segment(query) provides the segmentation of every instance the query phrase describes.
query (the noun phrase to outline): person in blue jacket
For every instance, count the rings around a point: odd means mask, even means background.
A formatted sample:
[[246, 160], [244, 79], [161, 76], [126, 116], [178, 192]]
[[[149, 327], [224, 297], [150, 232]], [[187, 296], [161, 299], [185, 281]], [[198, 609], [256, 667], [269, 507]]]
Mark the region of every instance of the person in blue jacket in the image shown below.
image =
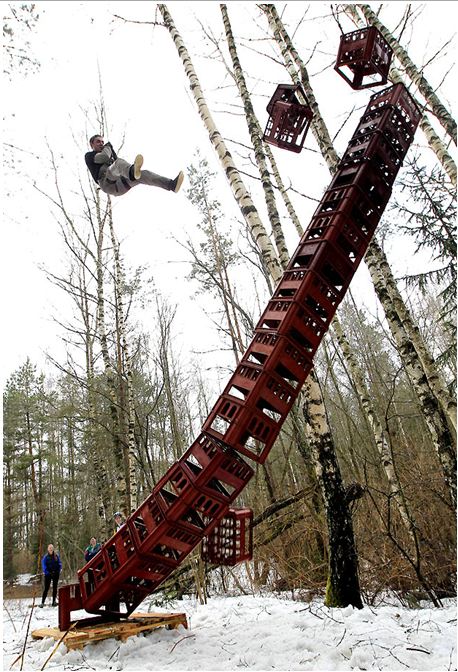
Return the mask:
[[53, 598], [52, 605], [53, 607], [57, 606], [57, 587], [62, 565], [61, 560], [58, 553], [55, 552], [53, 544], [49, 544], [48, 547], [47, 552], [42, 559], [42, 568], [44, 575], [44, 589], [42, 597], [42, 602], [39, 606], [42, 608], [45, 602], [51, 582], [53, 586]]
[[101, 544], [97, 542], [96, 538], [95, 537], [91, 537], [90, 541], [90, 545], [85, 549], [85, 555], [84, 555], [86, 562], [89, 562], [101, 549]]

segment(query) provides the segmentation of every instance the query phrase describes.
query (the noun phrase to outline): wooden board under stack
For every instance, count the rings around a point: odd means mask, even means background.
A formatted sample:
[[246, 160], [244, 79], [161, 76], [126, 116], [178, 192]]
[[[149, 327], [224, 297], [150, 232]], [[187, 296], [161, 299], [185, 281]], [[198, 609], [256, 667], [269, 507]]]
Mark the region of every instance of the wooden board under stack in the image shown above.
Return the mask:
[[181, 624], [187, 629], [188, 625], [186, 615], [182, 613], [134, 613], [125, 621], [101, 623], [78, 628], [77, 622], [66, 634], [57, 628], [43, 628], [32, 631], [32, 636], [35, 640], [50, 637], [57, 641], [61, 640], [69, 650], [81, 649], [87, 644], [105, 639], [114, 638], [124, 641], [129, 637], [161, 627], [169, 629], [175, 629]]

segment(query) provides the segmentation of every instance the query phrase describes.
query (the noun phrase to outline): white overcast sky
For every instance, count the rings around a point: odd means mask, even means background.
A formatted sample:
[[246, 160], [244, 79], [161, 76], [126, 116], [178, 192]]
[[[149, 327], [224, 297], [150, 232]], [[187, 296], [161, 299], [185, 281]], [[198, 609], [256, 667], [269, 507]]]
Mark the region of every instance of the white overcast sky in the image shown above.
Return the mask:
[[[47, 349], [59, 356], [59, 332], [52, 318], [64, 310], [65, 297], [50, 286], [39, 266], [45, 265], [57, 273], [63, 267], [63, 247], [55, 212], [35, 187], [54, 196], [55, 190], [50, 163], [50, 149], [57, 160], [60, 187], [69, 206], [77, 208], [78, 183], [88, 179], [83, 159], [86, 137], [99, 130], [87, 122], [99, 98], [99, 72], [102, 83], [111, 143], [117, 148], [124, 139], [121, 155], [128, 159], [142, 152], [146, 167], [170, 177], [191, 164], [198, 147], [216, 169], [218, 164], [192, 97], [175, 47], [165, 28], [126, 23], [113, 19], [113, 13], [138, 21], [155, 21], [155, 3], [145, 2], [36, 2], [40, 17], [35, 35], [29, 35], [33, 53], [42, 65], [38, 73], [25, 77], [18, 75], [2, 83], [3, 141], [19, 148], [14, 153], [14, 167], [4, 166], [4, 211], [2, 231], [2, 380], [24, 362], [27, 356], [43, 367]], [[160, 290], [179, 304], [180, 330], [189, 347], [198, 347], [210, 326], [202, 310], [193, 304], [194, 289], [186, 280], [185, 254], [173, 238], [183, 241], [194, 229], [197, 215], [183, 192], [177, 195], [140, 186], [115, 202], [116, 225], [127, 265], [148, 264]], [[354, 91], [331, 69], [341, 31], [336, 23], [319, 19], [330, 11], [329, 3], [313, 2], [294, 40], [305, 61], [318, 41], [317, 53], [310, 66], [313, 87], [332, 135], [336, 134], [349, 112], [354, 112], [335, 141], [339, 152], [344, 148], [371, 93]], [[247, 141], [234, 93], [223, 68], [204, 41], [199, 20], [217, 35], [223, 33], [219, 2], [172, 2], [167, 5], [190, 52], [215, 119], [225, 139]], [[452, 35], [455, 2], [422, 3], [413, 34], [409, 29], [404, 37], [414, 61], [419, 65], [428, 60]], [[330, 179], [310, 132], [303, 152], [298, 155], [273, 148], [287, 184], [319, 201]], [[278, 82], [289, 82], [285, 71], [273, 61], [255, 54], [255, 49], [273, 55], [273, 47], [261, 39], [238, 51], [243, 65], [249, 73], [254, 105], [262, 125], [267, 119], [265, 107]], [[228, 2], [234, 35], [261, 37], [267, 22], [257, 14], [254, 2]], [[228, 225], [240, 216], [223, 175], [217, 181], [218, 197], [225, 209]], [[456, 45], [426, 73], [437, 86], [453, 62]], [[388, 3], [381, 17], [393, 28], [400, 20], [407, 3]], [[308, 3], [294, 2], [287, 5], [284, 18], [292, 25], [303, 15]], [[314, 208], [313, 201], [292, 195], [305, 227]], [[454, 107], [453, 75], [448, 75], [441, 94], [449, 107]], [[297, 240], [293, 227], [286, 225], [291, 253]], [[245, 184], [257, 195], [259, 185], [248, 177]], [[244, 171], [254, 173], [248, 162], [235, 158]], [[358, 274], [363, 287], [367, 271], [362, 267]], [[355, 29], [349, 20], [342, 25], [345, 32]], [[426, 144], [418, 130], [415, 143]], [[192, 323], [194, 329], [187, 339], [186, 329]], [[256, 202], [264, 215], [261, 198]], [[237, 147], [228, 143], [234, 155]]]

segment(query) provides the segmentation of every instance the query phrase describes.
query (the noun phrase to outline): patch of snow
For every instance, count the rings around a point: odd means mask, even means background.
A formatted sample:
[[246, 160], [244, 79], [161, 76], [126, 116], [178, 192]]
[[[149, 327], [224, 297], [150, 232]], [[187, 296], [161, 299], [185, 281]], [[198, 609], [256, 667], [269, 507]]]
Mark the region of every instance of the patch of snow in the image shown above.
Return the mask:
[[[311, 602], [298, 602], [284, 596], [262, 595], [249, 596], [211, 597], [205, 606], [193, 598], [177, 601], [167, 609], [152, 607], [153, 611], [186, 612], [189, 629], [166, 630], [162, 628], [130, 638], [123, 642], [111, 639], [86, 645], [82, 651], [69, 651], [61, 644], [46, 667], [56, 672], [67, 670], [197, 670], [372, 670], [456, 670], [456, 600], [446, 600], [443, 608], [437, 609], [426, 603], [417, 609], [407, 609], [398, 604], [386, 603], [377, 607], [328, 609], [319, 597]], [[30, 600], [5, 600], [4, 621], [4, 669], [8, 669], [21, 650], [30, 613]], [[51, 639], [33, 640], [30, 634], [34, 629], [57, 626], [58, 610], [48, 607], [33, 610], [23, 669], [39, 671], [57, 643]], [[137, 610], [148, 611], [148, 599]], [[85, 612], [75, 612], [71, 618], [85, 617]]]

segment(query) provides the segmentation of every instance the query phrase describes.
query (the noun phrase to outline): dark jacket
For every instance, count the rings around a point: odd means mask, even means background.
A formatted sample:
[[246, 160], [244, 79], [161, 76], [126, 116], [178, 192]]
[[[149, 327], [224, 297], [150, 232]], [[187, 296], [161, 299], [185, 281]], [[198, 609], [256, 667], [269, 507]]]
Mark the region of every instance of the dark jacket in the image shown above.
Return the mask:
[[45, 554], [42, 559], [42, 567], [44, 574], [48, 576], [51, 575], [59, 574], [62, 568], [62, 564], [59, 555], [55, 552], [51, 555], [48, 553]]
[[97, 543], [94, 547], [90, 545], [86, 548], [84, 557], [85, 557], [86, 562], [89, 562], [101, 549], [101, 544]]
[[110, 142], [104, 144], [104, 149], [100, 152], [92, 151], [85, 154], [85, 162], [95, 182], [98, 184], [100, 170], [103, 165], [110, 165], [118, 158]]

